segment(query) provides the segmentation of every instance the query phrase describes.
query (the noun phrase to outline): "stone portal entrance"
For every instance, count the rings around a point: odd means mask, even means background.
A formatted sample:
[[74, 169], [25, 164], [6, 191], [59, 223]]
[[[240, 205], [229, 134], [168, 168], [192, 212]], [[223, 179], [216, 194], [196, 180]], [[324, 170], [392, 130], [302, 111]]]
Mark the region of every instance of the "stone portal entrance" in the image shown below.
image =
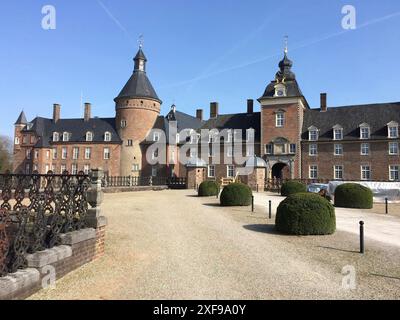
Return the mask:
[[284, 163], [276, 163], [272, 168], [272, 178], [281, 179], [290, 179], [291, 177], [290, 173], [290, 169], [288, 165]]

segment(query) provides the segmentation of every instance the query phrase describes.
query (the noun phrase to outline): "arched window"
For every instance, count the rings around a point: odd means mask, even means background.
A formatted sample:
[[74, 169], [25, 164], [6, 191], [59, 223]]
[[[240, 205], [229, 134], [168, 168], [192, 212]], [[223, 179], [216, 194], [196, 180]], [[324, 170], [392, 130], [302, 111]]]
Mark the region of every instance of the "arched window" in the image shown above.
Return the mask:
[[93, 133], [89, 131], [86, 133], [86, 141], [89, 142], [93, 141]]
[[112, 135], [111, 134], [110, 132], [105, 132], [104, 137], [104, 141], [106, 142], [110, 142], [111, 140]]
[[63, 135], [63, 140], [64, 142], [68, 142], [70, 138], [70, 136], [68, 132], [64, 132]]
[[53, 135], [53, 142], [58, 142], [60, 138], [60, 137], [58, 132], [54, 132]]

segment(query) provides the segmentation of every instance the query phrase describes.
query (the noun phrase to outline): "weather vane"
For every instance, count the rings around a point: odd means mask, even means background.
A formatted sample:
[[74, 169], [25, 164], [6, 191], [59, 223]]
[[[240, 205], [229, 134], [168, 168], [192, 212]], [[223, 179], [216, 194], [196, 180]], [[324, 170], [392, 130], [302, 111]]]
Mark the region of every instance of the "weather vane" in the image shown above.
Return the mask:
[[140, 48], [142, 48], [144, 43], [144, 37], [142, 33], [139, 37], [138, 41], [139, 47]]
[[289, 37], [287, 35], [284, 37], [285, 41], [285, 48], [284, 51], [286, 55], [288, 52], [288, 39]]

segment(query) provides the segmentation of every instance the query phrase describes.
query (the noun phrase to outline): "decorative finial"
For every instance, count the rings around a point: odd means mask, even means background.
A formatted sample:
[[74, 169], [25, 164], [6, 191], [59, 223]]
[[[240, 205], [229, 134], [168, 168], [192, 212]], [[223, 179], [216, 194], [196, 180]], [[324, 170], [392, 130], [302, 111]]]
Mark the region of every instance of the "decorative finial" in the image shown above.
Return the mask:
[[142, 33], [139, 37], [138, 42], [140, 50], [143, 46], [144, 42], [144, 37]]
[[284, 53], [287, 54], [288, 52], [288, 38], [290, 38], [286, 35], [284, 38], [285, 40], [285, 44]]

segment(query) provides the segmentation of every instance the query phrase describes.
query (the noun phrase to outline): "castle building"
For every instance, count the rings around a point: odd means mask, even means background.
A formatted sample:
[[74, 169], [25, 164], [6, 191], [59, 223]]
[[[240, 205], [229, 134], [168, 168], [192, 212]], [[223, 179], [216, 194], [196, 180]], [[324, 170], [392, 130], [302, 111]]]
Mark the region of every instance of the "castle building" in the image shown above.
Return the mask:
[[[38, 117], [28, 123], [23, 111], [15, 124], [14, 155], [14, 172], [34, 172], [45, 173], [51, 170], [56, 173], [86, 171], [99, 166], [110, 176], [172, 176], [185, 177], [194, 168], [203, 168], [195, 172], [203, 179], [218, 179], [236, 176], [237, 170], [245, 164], [235, 162], [232, 152], [237, 131], [241, 132], [242, 150], [243, 157], [254, 160], [262, 178], [277, 178], [306, 179], [398, 181], [400, 169], [399, 131], [400, 115], [400, 103], [389, 103], [328, 107], [326, 94], [321, 94], [321, 105], [317, 108], [311, 108], [302, 92], [292, 69], [293, 65], [286, 50], [273, 81], [268, 84], [262, 96], [258, 100], [261, 112], [254, 111], [254, 101], [250, 98], [243, 113], [231, 114], [220, 114], [218, 102], [210, 103], [210, 116], [206, 121], [203, 109], [197, 109], [195, 117], [179, 111], [174, 104], [166, 116], [160, 115], [161, 102], [146, 74], [147, 60], [141, 47], [134, 59], [134, 72], [115, 100], [115, 116], [111, 118], [92, 117], [90, 104], [86, 102], [83, 119], [61, 119], [61, 105], [53, 105], [53, 119]], [[163, 148], [155, 150], [149, 160], [149, 151], [164, 135], [166, 144]], [[188, 143], [194, 145], [186, 151], [189, 161], [180, 161], [183, 149]], [[200, 137], [203, 130], [211, 131], [209, 140], [205, 141]], [[152, 163], [151, 158], [158, 159], [161, 153], [166, 160], [162, 163]], [[245, 147], [250, 135], [254, 145], [252, 150]], [[205, 144], [208, 149], [206, 157], [202, 151]], [[220, 164], [213, 162], [216, 157], [223, 160]], [[171, 128], [177, 132], [171, 135]], [[224, 137], [217, 137], [224, 131]]]

